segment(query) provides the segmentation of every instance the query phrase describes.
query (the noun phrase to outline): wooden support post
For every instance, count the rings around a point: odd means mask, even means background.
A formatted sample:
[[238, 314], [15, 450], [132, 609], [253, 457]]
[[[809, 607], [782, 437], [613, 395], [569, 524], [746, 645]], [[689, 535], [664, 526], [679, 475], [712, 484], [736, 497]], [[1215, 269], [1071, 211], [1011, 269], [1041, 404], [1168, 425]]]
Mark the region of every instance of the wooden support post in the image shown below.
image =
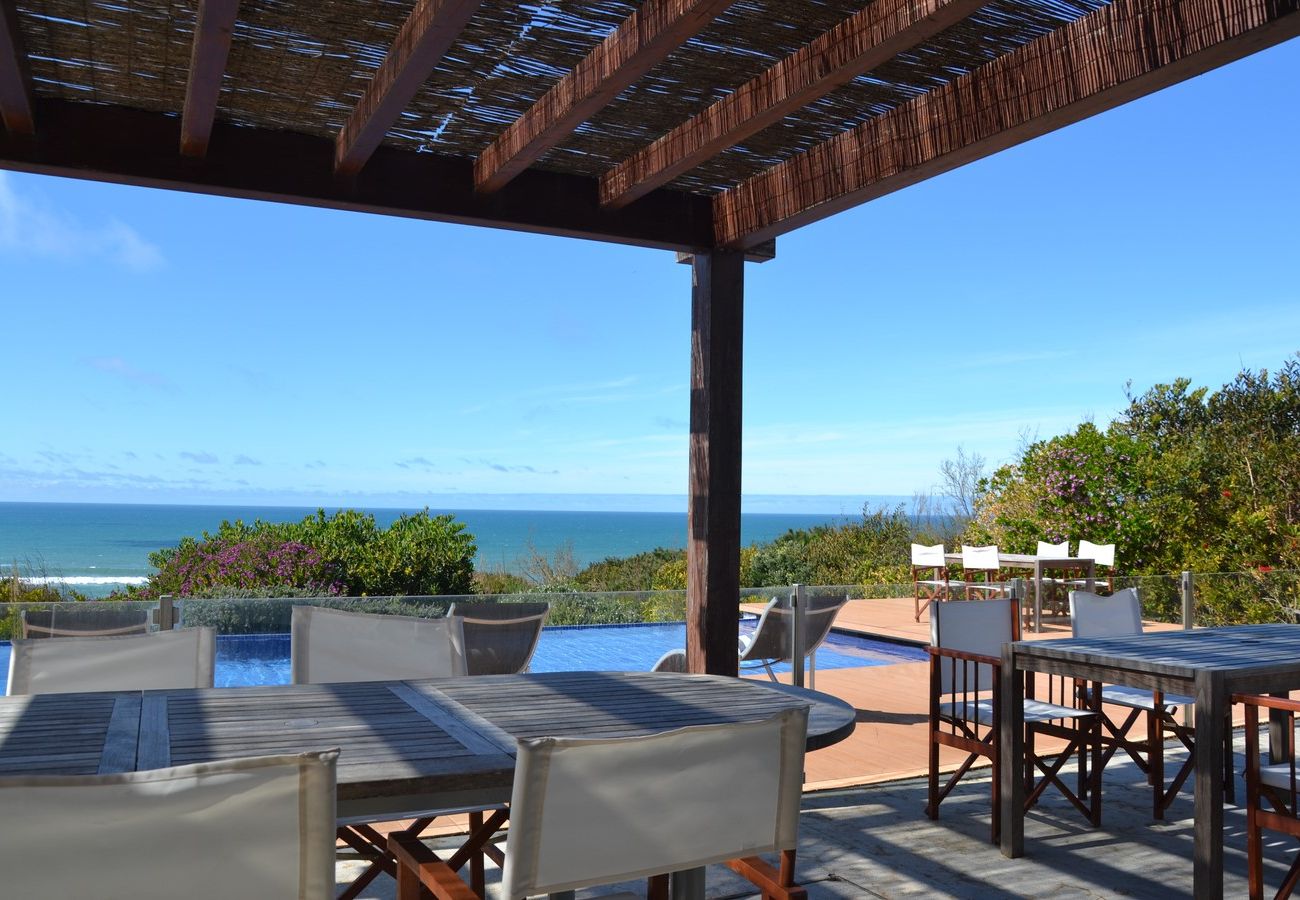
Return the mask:
[[693, 265], [688, 531], [688, 614], [687, 659], [690, 672], [737, 676], [738, 670], [738, 607], [739, 603], [743, 314], [743, 252], [719, 251], [695, 254]]

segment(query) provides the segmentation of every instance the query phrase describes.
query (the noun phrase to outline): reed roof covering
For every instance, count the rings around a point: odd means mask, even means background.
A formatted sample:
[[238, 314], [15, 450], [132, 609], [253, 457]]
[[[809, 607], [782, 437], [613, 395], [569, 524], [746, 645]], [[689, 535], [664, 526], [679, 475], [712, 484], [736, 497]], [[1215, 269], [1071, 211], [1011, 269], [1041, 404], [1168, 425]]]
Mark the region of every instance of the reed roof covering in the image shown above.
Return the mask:
[[[486, 0], [384, 140], [389, 146], [474, 158], [639, 6], [615, 0], [561, 0], [521, 3], [516, 0]], [[334, 138], [345, 121], [414, 5], [410, 0], [245, 0], [240, 7], [217, 111], [218, 121]], [[860, 0], [741, 0], [536, 163], [548, 169], [594, 177], [865, 6]], [[17, 4], [37, 95], [179, 114], [183, 106], [196, 13], [195, 0], [21, 0]], [[674, 181], [673, 187], [702, 194], [721, 190], [1083, 15], [1100, 4], [1100, 0], [1000, 0], [869, 75], [861, 77]]]
[[753, 249], [776, 235], [1166, 86], [1299, 34], [1298, 0], [584, 0], [0, 0], [0, 166], [686, 249]]

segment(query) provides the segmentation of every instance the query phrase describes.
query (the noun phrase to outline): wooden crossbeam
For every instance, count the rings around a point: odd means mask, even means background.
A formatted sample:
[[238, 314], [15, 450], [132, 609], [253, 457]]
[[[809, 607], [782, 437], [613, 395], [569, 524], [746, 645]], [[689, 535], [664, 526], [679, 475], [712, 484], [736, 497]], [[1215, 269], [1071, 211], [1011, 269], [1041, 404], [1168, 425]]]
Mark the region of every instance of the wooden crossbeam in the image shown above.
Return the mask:
[[1119, 0], [780, 164], [714, 197], [715, 239], [720, 246], [746, 247], [989, 155], [1231, 62], [1300, 34], [1299, 0]]
[[648, 0], [511, 125], [478, 157], [475, 167], [475, 182], [480, 192], [489, 193], [501, 188], [615, 98], [620, 93], [720, 15], [735, 0]]
[[19, 28], [16, 9], [12, 0], [0, 0], [0, 120], [11, 135], [31, 136], [35, 133], [30, 71]]
[[713, 233], [710, 197], [658, 190], [631, 209], [610, 211], [599, 208], [597, 179], [543, 171], [528, 171], [496, 196], [485, 197], [474, 191], [472, 160], [381, 147], [352, 183], [342, 184], [333, 173], [334, 141], [309, 135], [216, 122], [207, 156], [202, 160], [185, 159], [176, 152], [181, 126], [176, 116], [109, 105], [38, 99], [33, 107], [41, 129], [37, 142], [0, 130], [0, 169], [430, 220], [607, 241], [670, 250], [697, 252], [709, 248]]
[[375, 72], [358, 103], [336, 138], [335, 169], [340, 176], [352, 176], [364, 166], [394, 123], [409, 104], [437, 64], [451, 47], [481, 4], [482, 0], [419, 0], [400, 29], [383, 62]]
[[601, 203], [614, 208], [622, 207], [807, 105], [973, 14], [988, 0], [877, 0], [611, 169], [601, 179]]
[[240, 0], [200, 0], [194, 33], [186, 95], [182, 118], [180, 150], [183, 156], [202, 158], [207, 150], [226, 66]]

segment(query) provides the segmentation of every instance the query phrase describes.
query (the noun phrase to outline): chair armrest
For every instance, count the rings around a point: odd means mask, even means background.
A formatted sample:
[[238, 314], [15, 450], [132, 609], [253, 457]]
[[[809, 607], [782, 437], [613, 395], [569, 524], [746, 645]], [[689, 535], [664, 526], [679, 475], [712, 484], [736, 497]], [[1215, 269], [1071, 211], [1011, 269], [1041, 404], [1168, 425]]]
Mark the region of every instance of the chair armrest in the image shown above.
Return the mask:
[[930, 646], [926, 649], [932, 657], [943, 657], [990, 665], [996, 668], [1000, 667], [1001, 658], [948, 648]]
[[413, 836], [392, 834], [388, 840], [388, 849], [396, 859], [398, 867], [398, 900], [418, 900], [420, 895], [419, 886], [423, 885], [439, 900], [481, 900], [460, 877], [421, 842]]
[[1300, 713], [1300, 701], [1252, 694], [1234, 694], [1231, 699], [1231, 703]]

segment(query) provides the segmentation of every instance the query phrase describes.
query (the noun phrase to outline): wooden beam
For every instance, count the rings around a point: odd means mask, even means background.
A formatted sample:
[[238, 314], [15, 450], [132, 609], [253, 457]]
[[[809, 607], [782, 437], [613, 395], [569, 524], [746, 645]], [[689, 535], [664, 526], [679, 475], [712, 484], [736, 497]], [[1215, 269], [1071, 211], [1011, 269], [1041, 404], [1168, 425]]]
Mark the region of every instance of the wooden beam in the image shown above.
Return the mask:
[[479, 190], [486, 193], [497, 191], [561, 141], [682, 44], [694, 36], [732, 4], [735, 0], [645, 0], [644, 4], [513, 123], [480, 155], [475, 164], [475, 181]]
[[738, 622], [740, 558], [741, 461], [744, 255], [740, 252], [718, 251], [696, 254], [693, 266], [687, 579], [688, 606], [687, 661], [689, 672], [736, 676], [738, 672]]
[[41, 127], [38, 141], [26, 141], [0, 130], [0, 168], [109, 182], [508, 229], [691, 252], [707, 248], [713, 236], [710, 198], [667, 190], [657, 192], [632, 209], [614, 212], [599, 208], [597, 179], [530, 170], [497, 196], [483, 197], [473, 190], [472, 160], [381, 147], [349, 186], [340, 183], [333, 173], [334, 141], [325, 138], [216, 122], [207, 156], [201, 160], [184, 159], [176, 151], [180, 135], [180, 119], [165, 114], [82, 102], [38, 100], [34, 110]]
[[27, 55], [24, 48], [16, 10], [13, 0], [0, 0], [0, 119], [9, 135], [33, 136], [35, 132], [30, 72]]
[[482, 0], [419, 0], [400, 29], [383, 62], [376, 71], [336, 140], [335, 167], [339, 175], [349, 177], [361, 170], [394, 123], [406, 108], [481, 5]]
[[206, 153], [215, 116], [240, 0], [199, 0], [182, 122], [180, 149], [181, 155], [200, 158]]
[[1299, 0], [1117, 0], [1109, 5], [780, 164], [715, 197], [714, 215], [718, 245], [746, 247], [950, 170], [1213, 69], [1300, 34]]
[[988, 0], [877, 0], [611, 169], [601, 180], [601, 202], [615, 208], [622, 207], [773, 124], [978, 11]]

